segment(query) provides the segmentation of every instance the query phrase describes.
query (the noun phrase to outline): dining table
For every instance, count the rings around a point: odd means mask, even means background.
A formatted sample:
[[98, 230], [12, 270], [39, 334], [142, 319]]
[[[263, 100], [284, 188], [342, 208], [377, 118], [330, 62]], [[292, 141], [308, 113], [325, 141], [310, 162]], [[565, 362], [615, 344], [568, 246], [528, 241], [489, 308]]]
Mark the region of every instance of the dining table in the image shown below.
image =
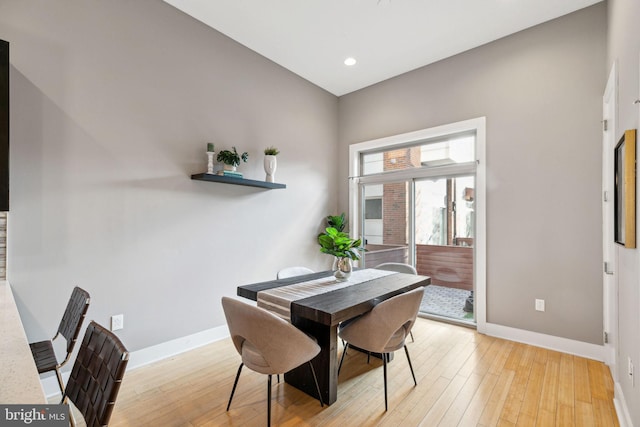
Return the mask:
[[[316, 339], [320, 349], [319, 354], [312, 360], [323, 401], [329, 405], [336, 402], [338, 386], [338, 327], [340, 323], [359, 316], [369, 311], [380, 302], [416, 288], [429, 285], [431, 281], [431, 277], [373, 269], [356, 269], [346, 281], [337, 281], [331, 271], [326, 271], [238, 286], [237, 295], [257, 302], [258, 305], [289, 321], [298, 328]], [[316, 388], [308, 368], [303, 365], [284, 374], [285, 382], [318, 399]]]

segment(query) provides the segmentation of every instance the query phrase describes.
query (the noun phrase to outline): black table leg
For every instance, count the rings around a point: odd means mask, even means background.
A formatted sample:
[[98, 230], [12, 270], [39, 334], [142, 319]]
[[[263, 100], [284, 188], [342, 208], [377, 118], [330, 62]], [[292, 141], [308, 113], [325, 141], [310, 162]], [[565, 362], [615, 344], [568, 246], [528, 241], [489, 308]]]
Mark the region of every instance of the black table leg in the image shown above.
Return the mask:
[[[306, 319], [292, 316], [292, 324], [316, 339], [321, 349], [319, 354], [312, 361], [320, 389], [323, 395], [323, 401], [329, 405], [335, 402], [337, 398], [337, 382], [338, 378], [337, 371], [337, 326], [328, 326]], [[297, 388], [318, 399], [316, 388], [308, 366], [304, 364], [290, 371], [285, 374], [285, 381]]]

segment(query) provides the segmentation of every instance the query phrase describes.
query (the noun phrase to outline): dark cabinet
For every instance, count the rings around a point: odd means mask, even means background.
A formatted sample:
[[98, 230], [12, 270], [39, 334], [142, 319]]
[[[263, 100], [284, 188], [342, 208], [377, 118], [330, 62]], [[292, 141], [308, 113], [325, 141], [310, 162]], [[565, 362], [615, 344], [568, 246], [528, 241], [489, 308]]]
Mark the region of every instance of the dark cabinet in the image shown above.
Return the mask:
[[0, 211], [9, 211], [9, 43], [0, 39]]

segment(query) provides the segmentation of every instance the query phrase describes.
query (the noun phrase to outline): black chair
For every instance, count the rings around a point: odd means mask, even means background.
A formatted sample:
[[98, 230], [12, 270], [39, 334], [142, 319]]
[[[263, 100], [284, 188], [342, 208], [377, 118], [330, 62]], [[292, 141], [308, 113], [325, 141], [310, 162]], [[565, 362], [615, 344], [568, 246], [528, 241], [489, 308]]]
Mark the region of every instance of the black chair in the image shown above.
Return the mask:
[[[119, 339], [110, 331], [92, 321], [87, 328], [62, 399], [63, 403], [72, 402], [83, 416], [87, 427], [99, 427], [108, 425], [129, 359], [129, 353]], [[72, 426], [76, 426], [74, 419], [70, 417]]]
[[[90, 296], [88, 292], [75, 286], [55, 336], [50, 340], [31, 343], [30, 346], [35, 363], [39, 373], [43, 373], [51, 371], [55, 371], [61, 392], [65, 389], [61, 374], [60, 369], [63, 366], [69, 361], [82, 325], [84, 319], [90, 303]], [[65, 359], [59, 364], [53, 346], [53, 341], [59, 336], [63, 336], [66, 341], [66, 349], [67, 353]]]

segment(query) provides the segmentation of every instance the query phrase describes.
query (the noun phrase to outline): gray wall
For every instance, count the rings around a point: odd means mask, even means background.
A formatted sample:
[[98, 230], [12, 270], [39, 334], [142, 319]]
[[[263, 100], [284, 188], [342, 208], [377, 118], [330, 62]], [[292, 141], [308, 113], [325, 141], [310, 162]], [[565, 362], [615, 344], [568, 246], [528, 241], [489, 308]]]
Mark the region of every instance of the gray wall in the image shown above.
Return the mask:
[[[347, 182], [349, 144], [482, 116], [487, 117], [487, 321], [493, 323], [596, 344], [602, 344], [601, 211], [600, 199], [601, 142], [600, 125], [603, 93], [605, 85], [606, 5], [601, 3], [588, 8], [345, 96], [339, 99], [340, 183]], [[340, 210], [347, 208], [347, 185], [341, 185], [339, 204]], [[546, 313], [534, 312], [534, 298], [546, 299]]]
[[[11, 41], [11, 209], [9, 227], [9, 276], [30, 341], [52, 337], [74, 284], [86, 288], [93, 297], [88, 317], [108, 326], [110, 314], [124, 313], [125, 329], [118, 333], [131, 351], [225, 324], [219, 301], [222, 295], [234, 295], [236, 285], [275, 278], [277, 268], [300, 263], [314, 269], [327, 268], [331, 260], [318, 252], [314, 237], [327, 214], [336, 213], [337, 98], [158, 0], [65, 1], [4, 1], [0, 6], [0, 38]], [[264, 179], [262, 149], [272, 144], [281, 149], [276, 181], [288, 184], [286, 190], [267, 191], [244, 187], [191, 181], [190, 174], [206, 171], [206, 142], [214, 142], [218, 148], [235, 146], [250, 153], [250, 162], [239, 169], [247, 178]]]
[[[632, 103], [640, 97], [639, 83], [640, 41], [638, 34], [638, 22], [640, 22], [640, 3], [636, 0], [608, 0], [608, 49], [607, 70], [617, 61], [619, 85], [618, 94], [618, 121], [617, 132], [620, 137], [625, 129], [638, 129], [640, 125], [639, 113], [640, 107]], [[637, 378], [635, 388], [627, 374], [627, 361], [630, 356], [637, 370], [640, 365], [640, 320], [639, 310], [640, 304], [640, 252], [636, 249], [627, 249], [617, 246], [618, 260], [619, 330], [617, 359], [618, 379], [634, 425], [640, 425], [640, 391]], [[636, 212], [640, 212], [639, 205]]]

